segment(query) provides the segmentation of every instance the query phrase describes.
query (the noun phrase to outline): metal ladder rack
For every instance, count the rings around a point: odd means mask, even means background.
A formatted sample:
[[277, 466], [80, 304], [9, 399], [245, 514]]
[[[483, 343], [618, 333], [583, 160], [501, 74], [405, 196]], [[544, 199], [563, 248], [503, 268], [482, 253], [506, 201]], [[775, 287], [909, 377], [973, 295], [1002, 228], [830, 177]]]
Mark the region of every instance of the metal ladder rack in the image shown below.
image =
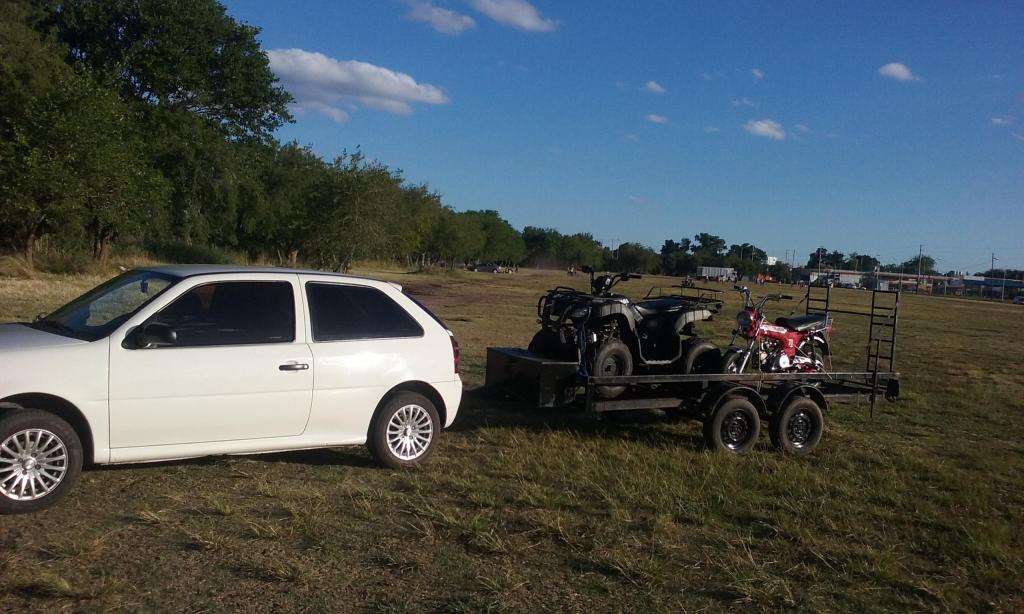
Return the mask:
[[[824, 286], [824, 296], [813, 294], [813, 285], [807, 284], [805, 300], [805, 311], [806, 315], [823, 314], [828, 318], [833, 314], [842, 314], [868, 317], [868, 335], [865, 370], [871, 374], [870, 407], [873, 414], [879, 382], [879, 373], [895, 373], [895, 355], [900, 299], [900, 291], [871, 289], [870, 311], [858, 311], [832, 308], [832, 286]], [[886, 300], [886, 296], [893, 297]]]

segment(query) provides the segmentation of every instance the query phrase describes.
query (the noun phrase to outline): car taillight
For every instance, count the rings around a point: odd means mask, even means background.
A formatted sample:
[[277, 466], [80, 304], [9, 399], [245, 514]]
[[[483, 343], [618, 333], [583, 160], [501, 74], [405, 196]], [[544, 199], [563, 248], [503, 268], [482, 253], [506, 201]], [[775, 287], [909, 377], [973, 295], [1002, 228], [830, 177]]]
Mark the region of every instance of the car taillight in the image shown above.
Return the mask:
[[454, 373], [459, 375], [460, 371], [460, 347], [454, 335], [450, 335], [450, 337], [453, 353], [453, 359]]

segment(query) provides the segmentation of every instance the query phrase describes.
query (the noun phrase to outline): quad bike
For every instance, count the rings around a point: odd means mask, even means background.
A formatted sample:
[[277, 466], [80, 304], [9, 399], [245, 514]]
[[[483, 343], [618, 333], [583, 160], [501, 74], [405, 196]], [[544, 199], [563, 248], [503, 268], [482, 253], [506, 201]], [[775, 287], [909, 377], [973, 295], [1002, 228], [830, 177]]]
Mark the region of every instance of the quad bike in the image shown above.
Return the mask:
[[[831, 320], [824, 314], [778, 317], [773, 324], [768, 322], [762, 310], [767, 301], [792, 300], [791, 296], [776, 294], [765, 295], [755, 306], [747, 287], [734, 286], [744, 296], [744, 306], [737, 316], [737, 325], [729, 348], [724, 352], [721, 371], [725, 373], [744, 373], [748, 368], [765, 373], [794, 372], [823, 372], [827, 370], [826, 362], [831, 356], [829, 338], [832, 328]], [[739, 338], [747, 340], [746, 347], [735, 345]]]
[[[721, 301], [676, 295], [658, 297], [635, 302], [611, 291], [618, 283], [632, 279], [641, 279], [641, 275], [627, 272], [595, 276], [593, 269], [583, 268], [590, 276], [590, 294], [562, 286], [550, 290], [537, 302], [540, 328], [529, 345], [529, 351], [540, 356], [577, 362], [579, 375], [626, 376], [636, 373], [715, 373], [721, 362], [721, 353], [715, 345], [699, 337], [694, 326], [696, 322], [708, 320], [721, 308]], [[604, 398], [615, 398], [624, 391], [625, 386], [602, 386], [597, 393]]]

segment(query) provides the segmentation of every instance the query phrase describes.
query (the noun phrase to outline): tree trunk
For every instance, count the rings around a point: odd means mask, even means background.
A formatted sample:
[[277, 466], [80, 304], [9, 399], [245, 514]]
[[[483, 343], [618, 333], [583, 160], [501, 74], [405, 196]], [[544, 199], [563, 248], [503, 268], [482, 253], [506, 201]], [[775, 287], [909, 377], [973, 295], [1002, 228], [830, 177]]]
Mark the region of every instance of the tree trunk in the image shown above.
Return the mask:
[[36, 239], [36, 232], [33, 228], [28, 234], [23, 245], [23, 252], [24, 258], [29, 268], [34, 268], [34, 262], [33, 258], [35, 249]]

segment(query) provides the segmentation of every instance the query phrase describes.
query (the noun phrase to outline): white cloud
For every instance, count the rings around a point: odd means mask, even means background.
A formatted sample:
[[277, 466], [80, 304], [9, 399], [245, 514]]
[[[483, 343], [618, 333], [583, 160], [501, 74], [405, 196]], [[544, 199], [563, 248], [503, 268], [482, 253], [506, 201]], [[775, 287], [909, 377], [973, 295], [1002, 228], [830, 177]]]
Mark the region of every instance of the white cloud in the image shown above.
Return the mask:
[[623, 136], [624, 140], [628, 141], [629, 142], [639, 142], [639, 136], [634, 133], [628, 133]]
[[1014, 123], [1014, 118], [1007, 116], [994, 116], [990, 118], [990, 124], [997, 126], [1006, 126], [1010, 125]]
[[348, 120], [348, 113], [340, 107], [354, 108], [360, 105], [399, 114], [412, 113], [412, 104], [417, 103], [436, 105], [448, 103], [449, 99], [441, 89], [433, 85], [417, 83], [410, 75], [364, 62], [352, 60], [337, 60], [319, 53], [296, 49], [275, 49], [269, 51], [270, 67], [295, 98], [296, 110], [301, 113], [307, 111], [319, 112], [339, 122]]
[[648, 92], [659, 94], [662, 94], [666, 92], [665, 88], [655, 81], [654, 80], [650, 80], [644, 84], [643, 89]]
[[763, 71], [757, 68], [753, 68], [750, 72], [757, 80], [762, 80], [766, 77]]
[[655, 114], [649, 114], [644, 117], [647, 121], [658, 124], [667, 124], [668, 122], [667, 117]]
[[794, 125], [794, 127], [798, 130], [805, 133], [810, 132], [810, 128], [807, 125], [800, 123]]
[[557, 28], [558, 22], [542, 17], [537, 9], [531, 4], [525, 0], [470, 0], [470, 5], [476, 10], [499, 23], [523, 30], [537, 32], [550, 32]]
[[472, 17], [433, 4], [427, 0], [408, 0], [410, 9], [406, 16], [410, 20], [426, 23], [438, 32], [451, 35], [459, 34], [468, 29], [473, 28], [476, 24]]
[[901, 63], [889, 63], [879, 68], [878, 73], [883, 76], [899, 81], [917, 81], [921, 79], [918, 76], [913, 74], [909, 67]]
[[749, 107], [755, 107], [757, 103], [747, 98], [738, 98], [740, 99], [735, 99], [731, 101], [732, 105], [736, 107], [744, 106]]
[[1015, 132], [1010, 134], [1016, 139], [1020, 141], [1024, 141], [1024, 133], [1017, 133]]
[[629, 198], [630, 202], [634, 204], [642, 204], [646, 203], [646, 199], [638, 196], [630, 195]]
[[775, 140], [785, 140], [786, 134], [780, 123], [770, 119], [762, 119], [760, 120], [750, 120], [744, 125], [744, 129], [751, 134]]
[[716, 126], [707, 126], [703, 129], [705, 133], [716, 133], [720, 132], [720, 129]]

